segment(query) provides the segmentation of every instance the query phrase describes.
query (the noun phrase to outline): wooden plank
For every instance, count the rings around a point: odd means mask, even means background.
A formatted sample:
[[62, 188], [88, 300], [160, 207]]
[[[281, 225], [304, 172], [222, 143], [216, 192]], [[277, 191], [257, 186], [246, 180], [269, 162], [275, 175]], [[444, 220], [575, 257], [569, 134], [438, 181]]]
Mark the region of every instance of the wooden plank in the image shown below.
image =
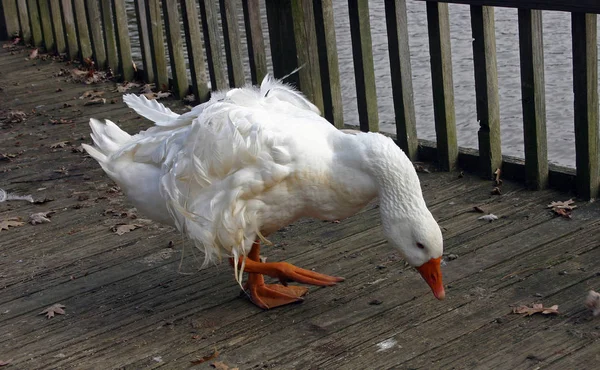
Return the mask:
[[240, 39], [238, 25], [238, 21], [236, 1], [219, 0], [225, 50], [229, 83], [229, 87], [240, 87], [244, 85], [245, 81], [241, 54], [240, 45]]
[[592, 199], [598, 196], [600, 178], [599, 174], [598, 127], [598, 71], [597, 24], [596, 14], [572, 13], [573, 84], [574, 96], [575, 137], [576, 151], [577, 187], [579, 196], [586, 199]]
[[450, 170], [456, 167], [458, 156], [458, 147], [457, 143], [454, 98], [454, 91], [452, 75], [451, 49], [448, 5], [428, 1], [427, 6], [427, 17], [431, 66], [433, 99], [437, 146], [438, 160], [439, 167], [444, 170]]
[[351, 36], [357, 96], [357, 100], [360, 129], [363, 131], [371, 131], [375, 132], [379, 131], [379, 123], [374, 69], [373, 60], [369, 15], [368, 0], [348, 0]]
[[29, 20], [29, 15], [27, 3], [27, 0], [17, 0], [20, 28], [21, 33], [20, 34], [24, 43], [27, 44], [31, 42], [31, 28]]
[[225, 89], [228, 85], [226, 81], [224, 72], [225, 66], [221, 58], [221, 44], [219, 34], [219, 28], [217, 20], [216, 2], [209, 0], [200, 0], [199, 2], [203, 31], [208, 62], [208, 68], [211, 81], [212, 90], [220, 90]]
[[44, 47], [47, 52], [55, 52], [55, 43], [53, 31], [52, 26], [52, 17], [48, 0], [38, 0], [39, 12], [44, 43]]
[[50, 6], [52, 17], [52, 23], [57, 53], [61, 54], [65, 53], [67, 49], [65, 37], [65, 33], [63, 27], [63, 23], [61, 11], [60, 0], [50, 0]]
[[88, 28], [90, 32], [92, 44], [93, 56], [97, 69], [103, 69], [107, 67], [106, 49], [105, 51], [104, 37], [102, 29], [102, 17], [100, 12], [99, 3], [96, 1], [85, 1], [88, 24]]
[[43, 45], [43, 37], [41, 23], [38, 6], [36, 0], [27, 0], [28, 10], [29, 17], [32, 35], [32, 42], [33, 46], [39, 47]]
[[178, 9], [178, 0], [163, 0], [163, 15], [165, 24], [171, 69], [173, 85], [172, 89], [175, 95], [180, 98], [184, 98], [188, 94], [189, 87], [183, 50], [183, 39], [181, 33], [180, 22], [181, 24], [180, 15]]
[[154, 72], [156, 80], [156, 87], [163, 91], [168, 90], [169, 86], [169, 83], [167, 71], [167, 65], [164, 42], [164, 38], [160, 5], [160, 0], [146, 0], [146, 12], [147, 16], [152, 57], [153, 55]]
[[242, 0], [247, 43], [248, 46], [249, 62], [252, 84], [260, 84], [267, 73], [267, 69], [265, 47], [264, 39], [262, 31], [260, 7], [259, 0]]
[[297, 51], [294, 35], [294, 30], [292, 14], [291, 0], [280, 1], [276, 0], [265, 0], [266, 11], [267, 15], [273, 72], [274, 77], [280, 79], [287, 75], [285, 82], [299, 87], [299, 77], [297, 73], [289, 74], [297, 68], [298, 68]]
[[385, 11], [387, 28], [391, 75], [396, 127], [396, 134], [399, 145], [412, 161], [417, 160], [418, 143], [413, 93], [412, 78], [409, 44], [406, 0], [385, 0]]
[[[483, 6], [504, 7], [526, 9], [551, 10], [573, 12], [600, 13], [600, 3], [596, 0], [579, 0], [575, 1], [571, 0], [432, 0], [436, 2], [463, 4]], [[426, 0], [418, 0], [421, 1], [428, 1]]]
[[500, 168], [502, 163], [501, 152], [500, 119], [498, 84], [495, 39], [494, 9], [491, 7], [471, 6], [471, 20], [473, 40], [473, 59], [475, 75], [475, 81], [477, 116], [480, 127], [478, 133], [481, 173], [485, 178], [491, 178], [496, 170]]
[[60, 4], [61, 8], [61, 12], [63, 17], [63, 23], [67, 46], [67, 51], [69, 59], [72, 60], [76, 58], [79, 54], [79, 47], [75, 20], [73, 12], [73, 4], [71, 0], [61, 0]]
[[315, 18], [312, 0], [297, 0], [291, 2], [294, 36], [297, 52], [297, 62], [302, 68], [298, 71], [300, 85], [299, 86], [304, 95], [323, 112], [323, 96], [321, 88], [321, 79], [319, 61], [319, 53], [316, 35], [315, 22]]
[[208, 77], [206, 71], [199, 22], [199, 16], [195, 0], [181, 0], [181, 7], [183, 20], [184, 32], [186, 39], [189, 63], [189, 68], [192, 81], [192, 91], [198, 101], [203, 102], [207, 101], [210, 97], [210, 91], [207, 84]]
[[332, 0], [323, 0], [313, 2], [315, 17], [315, 25], [317, 40], [317, 46], [319, 53], [319, 58], [321, 78], [321, 86], [324, 107], [323, 114], [325, 118], [338, 128], [344, 128], [343, 115], [343, 107], [341, 91], [339, 67]]
[[77, 30], [78, 41], [79, 45], [80, 55], [82, 59], [91, 58], [92, 54], [91, 42], [87, 23], [87, 19], [84, 0], [73, 0], [73, 7]]
[[145, 0], [135, 0], [134, 3], [140, 44], [142, 57], [144, 80], [150, 82], [155, 82], [154, 65], [152, 58], [150, 39], [148, 27], [148, 22], [146, 13]]
[[[131, 49], [130, 38], [128, 28], [127, 12], [126, 11], [125, 0], [113, 0], [112, 4], [114, 11], [114, 20], [116, 35], [116, 41], [119, 57], [119, 70], [122, 76], [125, 81], [130, 81], [134, 79], [134, 68], [131, 53]], [[164, 44], [162, 44], [163, 50], [164, 52]], [[162, 36], [162, 27], [160, 33]]]
[[102, 24], [104, 35], [105, 46], [107, 62], [108, 67], [115, 73], [118, 71], [119, 63], [115, 31], [115, 25], [113, 20], [112, 1], [110, 0], [100, 0], [100, 9], [102, 16]]
[[534, 189], [541, 189], [547, 187], [549, 172], [548, 167], [546, 129], [545, 88], [544, 73], [543, 33], [542, 20], [542, 11], [536, 10], [519, 9], [518, 13], [519, 27], [519, 38], [521, 82], [524, 134], [526, 181], [527, 186]]
[[0, 24], [0, 37], [4, 39], [5, 38], [9, 38], [15, 35], [20, 35], [20, 29], [18, 13], [17, 4], [15, 0], [3, 0], [0, 4], [0, 15], [2, 16]]

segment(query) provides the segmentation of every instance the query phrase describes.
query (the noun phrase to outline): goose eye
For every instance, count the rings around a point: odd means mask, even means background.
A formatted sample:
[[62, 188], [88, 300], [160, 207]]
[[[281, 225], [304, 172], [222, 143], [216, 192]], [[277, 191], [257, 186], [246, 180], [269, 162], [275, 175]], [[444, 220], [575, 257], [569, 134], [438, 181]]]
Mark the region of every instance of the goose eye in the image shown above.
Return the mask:
[[425, 249], [424, 245], [420, 243], [417, 243], [417, 247], [421, 249]]

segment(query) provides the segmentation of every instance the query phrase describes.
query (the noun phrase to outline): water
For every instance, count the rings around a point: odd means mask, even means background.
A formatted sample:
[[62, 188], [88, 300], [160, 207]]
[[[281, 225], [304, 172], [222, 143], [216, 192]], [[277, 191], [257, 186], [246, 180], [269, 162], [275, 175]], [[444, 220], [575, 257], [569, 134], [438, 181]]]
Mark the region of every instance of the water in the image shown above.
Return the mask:
[[[548, 146], [550, 162], [574, 168], [575, 158], [573, 111], [572, 76], [571, 25], [569, 13], [544, 11], [543, 15], [544, 31], [545, 72]], [[520, 82], [517, 9], [495, 8], [497, 60], [499, 84], [502, 149], [504, 154], [523, 158], [523, 136]], [[449, 4], [453, 73], [458, 141], [460, 147], [477, 148], [477, 135], [478, 125], [476, 113], [471, 29], [469, 7], [464, 5]], [[435, 140], [425, 2], [407, 0], [409, 35], [417, 127], [419, 138]], [[393, 104], [386, 30], [383, 1], [369, 1], [370, 16], [380, 124], [381, 131], [395, 132]], [[347, 3], [343, 1], [333, 1], [345, 124], [358, 125], [355, 84]], [[132, 21], [130, 27], [134, 57], [137, 63], [141, 63], [139, 44], [136, 24]], [[267, 51], [268, 66], [271, 71], [270, 52], [266, 14], [262, 0], [263, 30]], [[240, 31], [243, 55], [247, 55], [241, 5], [238, 1]], [[134, 20], [132, 0], [128, 1], [130, 18]], [[245, 65], [248, 83], [250, 76], [246, 58]]]

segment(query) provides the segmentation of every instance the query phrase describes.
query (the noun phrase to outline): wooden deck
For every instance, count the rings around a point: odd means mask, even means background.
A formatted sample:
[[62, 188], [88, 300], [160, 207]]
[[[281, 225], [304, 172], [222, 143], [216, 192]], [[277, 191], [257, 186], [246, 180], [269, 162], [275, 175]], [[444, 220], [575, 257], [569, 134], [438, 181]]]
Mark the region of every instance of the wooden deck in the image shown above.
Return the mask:
[[[241, 296], [227, 263], [201, 270], [192, 249], [175, 230], [127, 217], [129, 205], [93, 159], [73, 149], [89, 139], [88, 117], [110, 118], [132, 133], [148, 125], [123, 105], [113, 82], [90, 85], [68, 82], [58, 71], [75, 68], [62, 62], [27, 60], [28, 52], [0, 50], [0, 117], [8, 116], [10, 110], [26, 112], [25, 122], [0, 124], [0, 188], [13, 194], [32, 195], [36, 200], [54, 199], [39, 205], [17, 200], [0, 203], [0, 221], [17, 216], [26, 221], [31, 213], [54, 211], [49, 224], [25, 225], [0, 231], [0, 359], [16, 369], [211, 368], [211, 364], [222, 362], [226, 368], [319, 369], [472, 369], [595, 369], [600, 358], [600, 317], [595, 318], [582, 305], [588, 289], [600, 289], [600, 205], [579, 202], [571, 220], [554, 216], [545, 206], [552, 200], [568, 200], [571, 195], [548, 190], [535, 193], [508, 181], [502, 185], [502, 195], [491, 195], [492, 183], [470, 175], [443, 172], [420, 173], [426, 200], [444, 230], [446, 254], [453, 254], [443, 269], [447, 292], [446, 301], [436, 301], [416, 271], [404, 265], [383, 239], [376, 203], [352, 218], [336, 223], [307, 220], [292, 225], [271, 238], [276, 247], [263, 249], [270, 260], [285, 260], [306, 268], [346, 277], [346, 281], [332, 288], [312, 288], [304, 303], [268, 311], [258, 309]], [[559, 305], [560, 315], [525, 317], [511, 313], [511, 306], [535, 303]], [[91, 88], [103, 91], [107, 104], [87, 106], [80, 96]], [[66, 314], [47, 319], [38, 313], [57, 302], [66, 306]], [[110, 229], [118, 223], [139, 224], [140, 228], [119, 236]], [[474, 205], [501, 217], [490, 223], [479, 220]], [[216, 352], [216, 358], [194, 366], [191, 362]], [[166, 101], [180, 111], [186, 110], [179, 102]], [[68, 140], [65, 148], [50, 146]], [[68, 123], [50, 123], [62, 119]]]

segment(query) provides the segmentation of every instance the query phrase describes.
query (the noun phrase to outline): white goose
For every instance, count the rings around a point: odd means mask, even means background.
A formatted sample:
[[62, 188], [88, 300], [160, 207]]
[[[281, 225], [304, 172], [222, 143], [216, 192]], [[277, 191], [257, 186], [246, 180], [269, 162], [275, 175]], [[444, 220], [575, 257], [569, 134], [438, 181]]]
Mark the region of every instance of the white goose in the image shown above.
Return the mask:
[[[379, 197], [383, 230], [390, 244], [397, 249], [409, 264], [417, 268], [438, 299], [445, 297], [440, 265], [444, 245], [440, 228], [425, 204], [416, 172], [411, 162], [390, 138], [374, 133], [343, 133], [319, 115], [319, 110], [297, 91], [267, 76], [259, 88], [246, 87], [213, 94], [211, 100], [180, 116], [156, 101], [131, 94], [122, 97], [128, 106], [155, 123], [154, 127], [131, 136], [109, 121], [89, 120], [95, 146], [83, 145], [86, 150], [121, 188], [133, 204], [145, 215], [159, 222], [175, 226], [189, 237], [206, 255], [205, 263], [214, 261], [224, 255], [230, 257], [239, 283], [243, 271], [249, 273], [246, 288], [255, 304], [266, 309], [302, 300], [307, 288], [287, 285], [287, 281], [316, 285], [333, 285], [343, 279], [305, 270], [284, 262], [261, 262], [259, 258], [260, 241], [270, 234], [298, 219], [307, 216], [327, 220], [343, 219], [356, 213], [375, 197]], [[279, 278], [283, 284], [265, 285], [263, 275]]]

